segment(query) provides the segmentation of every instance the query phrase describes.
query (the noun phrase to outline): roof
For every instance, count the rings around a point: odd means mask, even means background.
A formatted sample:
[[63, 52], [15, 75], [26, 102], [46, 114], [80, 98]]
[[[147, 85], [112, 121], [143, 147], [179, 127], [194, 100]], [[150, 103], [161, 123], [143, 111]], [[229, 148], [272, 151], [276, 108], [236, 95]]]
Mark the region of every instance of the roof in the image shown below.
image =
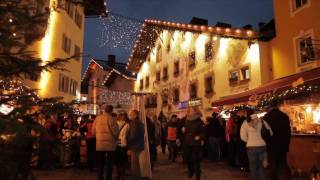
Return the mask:
[[316, 68], [311, 70], [299, 73], [293, 75], [278, 79], [274, 80], [259, 87], [245, 92], [229, 96], [224, 97], [219, 100], [213, 102], [211, 106], [219, 106], [235, 104], [240, 103], [248, 102], [251, 96], [256, 95], [261, 95], [269, 93], [275, 91], [280, 91], [285, 90], [291, 87], [293, 83], [297, 81], [299, 78], [303, 78], [303, 80], [306, 84], [315, 82], [320, 80], [320, 68]]
[[106, 15], [106, 4], [105, 0], [83, 0], [84, 7], [85, 13], [85, 14], [87, 17], [90, 16], [95, 16]]
[[117, 75], [122, 77], [128, 80], [135, 81], [136, 79], [136, 77], [132, 75], [132, 73], [126, 70], [121, 72], [122, 71], [120, 71], [116, 69], [112, 69], [108, 74], [105, 79], [104, 81], [104, 85], [106, 85], [106, 86], [112, 83], [115, 78]]
[[82, 81], [84, 81], [88, 79], [89, 77], [90, 71], [90, 66], [93, 64], [95, 64], [100, 68], [106, 71], [109, 71], [109, 73], [114, 72], [118, 73], [122, 75], [127, 78], [131, 79], [135, 79], [135, 76], [130, 72], [126, 69], [126, 65], [127, 64], [123, 63], [116, 62], [115, 67], [112, 67], [108, 65], [108, 61], [104, 60], [96, 59], [91, 59], [90, 63], [89, 63], [87, 68], [84, 74], [83, 73]]
[[198, 33], [208, 33], [219, 36], [224, 37], [230, 37], [234, 38], [243, 39], [253, 40], [258, 39], [258, 33], [252, 30], [243, 29], [237, 28], [224, 27], [212, 26], [199, 25], [179, 23], [171, 22], [156, 20], [145, 20], [143, 24], [134, 46], [131, 53], [127, 66], [129, 70], [134, 72], [138, 72], [141, 66], [146, 59], [150, 51], [154, 45], [161, 31], [166, 29], [169, 30], [173, 30], [186, 31]]

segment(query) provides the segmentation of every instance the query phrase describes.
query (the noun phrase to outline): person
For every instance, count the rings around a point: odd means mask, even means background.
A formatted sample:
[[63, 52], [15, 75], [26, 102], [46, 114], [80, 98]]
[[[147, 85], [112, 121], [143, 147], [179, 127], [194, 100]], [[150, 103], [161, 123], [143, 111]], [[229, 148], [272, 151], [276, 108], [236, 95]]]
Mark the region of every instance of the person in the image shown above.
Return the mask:
[[188, 177], [191, 178], [196, 174], [196, 180], [200, 180], [201, 176], [201, 169], [200, 165], [201, 157], [201, 147], [203, 144], [204, 135], [203, 132], [203, 124], [202, 122], [200, 113], [197, 107], [189, 107], [187, 110], [187, 116], [184, 128], [183, 129], [185, 138], [184, 139], [185, 151], [187, 159], [188, 171]]
[[96, 116], [94, 115], [90, 115], [86, 123], [86, 130], [87, 130], [86, 134], [85, 138], [86, 136], [87, 154], [87, 164], [90, 170], [90, 171], [94, 171], [93, 170], [95, 166], [95, 160], [96, 160], [95, 156], [96, 152], [95, 153], [96, 147], [96, 140], [92, 130], [93, 124]]
[[173, 114], [171, 117], [170, 121], [168, 123], [167, 132], [167, 141], [169, 153], [168, 159], [174, 163], [177, 155], [177, 146], [176, 142], [177, 138], [177, 119], [178, 119], [177, 115]]
[[147, 128], [148, 138], [149, 147], [149, 151], [151, 163], [152, 170], [153, 168], [153, 167], [155, 160], [156, 142], [155, 137], [156, 139], [155, 134], [156, 136], [155, 131], [155, 126], [152, 120], [150, 119], [152, 118], [146, 117]]
[[268, 156], [270, 168], [270, 176], [272, 180], [289, 180], [293, 177], [291, 177], [290, 169], [287, 162], [287, 154], [289, 149], [291, 134], [290, 122], [289, 118], [286, 114], [279, 110], [277, 101], [272, 101], [270, 107], [269, 111], [263, 118], [270, 126], [274, 134], [270, 139], [267, 145]]
[[265, 180], [266, 178], [266, 169], [265, 171], [267, 157], [266, 150], [266, 143], [264, 139], [262, 138], [261, 134], [261, 130], [264, 125], [268, 131], [269, 129], [269, 131], [272, 136], [272, 131], [268, 124], [264, 121], [258, 118], [257, 114], [256, 113], [255, 115], [253, 110], [248, 110], [247, 113], [247, 118], [242, 125], [240, 131], [240, 136], [243, 141], [246, 142], [247, 152], [249, 160], [250, 173], [251, 177], [252, 180]]
[[211, 114], [213, 115], [212, 116], [209, 121], [206, 130], [207, 131], [206, 133], [208, 137], [208, 158], [213, 161], [217, 160], [221, 160], [221, 151], [222, 153], [221, 146], [221, 140], [223, 136], [223, 132], [224, 130], [219, 121], [218, 116], [217, 118], [218, 114], [215, 112]]
[[176, 142], [179, 155], [180, 154], [182, 158], [182, 162], [185, 163], [186, 163], [186, 158], [184, 150], [184, 137], [183, 130], [185, 125], [186, 119], [186, 117], [182, 117], [184, 118], [180, 118], [178, 119], [177, 128], [177, 138]]
[[98, 116], [97, 117], [93, 124], [93, 134], [95, 134], [96, 140], [96, 148], [98, 159], [98, 179], [100, 180], [104, 179], [104, 175], [105, 163], [107, 167], [105, 178], [107, 180], [111, 180], [112, 178], [112, 174], [113, 158], [114, 152], [116, 149], [119, 131], [119, 129], [115, 119], [112, 116], [113, 106], [112, 106], [107, 105], [105, 109], [104, 113]]
[[236, 122], [237, 124], [237, 155], [239, 163], [240, 169], [241, 171], [248, 172], [249, 170], [249, 164], [248, 160], [246, 144], [245, 142], [241, 140], [240, 135], [241, 127], [243, 123], [246, 119], [245, 115], [246, 113], [247, 112], [243, 110], [243, 111], [238, 112], [240, 117], [238, 119]]
[[135, 179], [140, 179], [141, 174], [140, 171], [139, 157], [141, 153], [144, 149], [144, 126], [140, 119], [139, 118], [139, 111], [135, 110], [131, 110], [129, 113], [130, 124], [128, 125], [130, 126], [127, 139], [128, 154], [130, 155], [131, 159], [131, 176]]
[[154, 161], [157, 161], [157, 148], [160, 144], [161, 134], [161, 125], [156, 116], [155, 114], [152, 119], [155, 127], [155, 147], [152, 152], [154, 159]]
[[228, 150], [228, 165], [232, 167], [236, 166], [236, 136], [237, 130], [235, 120], [237, 117], [235, 113], [233, 112], [232, 112], [230, 117], [226, 123], [226, 129], [225, 127], [226, 134], [225, 132], [226, 138], [226, 139]]
[[127, 138], [129, 130], [129, 121], [128, 117], [126, 113], [120, 113], [117, 118], [117, 123], [119, 127], [119, 131], [118, 142], [116, 153], [116, 159], [115, 163], [117, 167], [117, 179], [120, 180], [124, 180], [125, 178], [125, 172], [128, 161], [127, 150]]
[[161, 128], [161, 145], [162, 153], [164, 154], [166, 153], [167, 137], [167, 120], [165, 116], [162, 111], [161, 111], [158, 117], [159, 122], [160, 120]]

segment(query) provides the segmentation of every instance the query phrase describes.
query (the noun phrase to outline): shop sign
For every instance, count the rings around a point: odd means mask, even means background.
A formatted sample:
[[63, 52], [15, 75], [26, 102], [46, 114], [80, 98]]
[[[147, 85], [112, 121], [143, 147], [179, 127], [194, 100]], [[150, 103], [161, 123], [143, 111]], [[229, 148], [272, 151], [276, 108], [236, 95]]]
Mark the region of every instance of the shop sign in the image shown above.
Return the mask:
[[201, 99], [194, 99], [196, 100], [184, 101], [183, 101], [178, 104], [178, 108], [181, 109], [187, 109], [185, 108], [196, 106], [200, 106], [201, 104]]

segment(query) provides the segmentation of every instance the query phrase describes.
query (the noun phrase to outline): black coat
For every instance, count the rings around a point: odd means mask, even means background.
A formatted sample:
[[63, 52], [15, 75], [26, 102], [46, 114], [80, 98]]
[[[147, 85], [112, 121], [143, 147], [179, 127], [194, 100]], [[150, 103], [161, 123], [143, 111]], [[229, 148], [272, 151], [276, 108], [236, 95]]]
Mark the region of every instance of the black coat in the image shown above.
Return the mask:
[[273, 109], [267, 113], [264, 117], [263, 119], [269, 124], [273, 132], [273, 135], [267, 143], [267, 148], [268, 152], [272, 153], [281, 154], [288, 152], [289, 150], [290, 141], [291, 135], [290, 121], [288, 116], [284, 113], [278, 109]]
[[135, 152], [140, 152], [144, 150], [144, 126], [142, 122], [138, 119], [137, 120], [133, 120], [130, 122], [130, 126], [127, 139], [127, 143], [128, 149], [129, 149]]
[[207, 138], [214, 137], [216, 138], [223, 137], [223, 134], [224, 130], [219, 121], [217, 118], [212, 118], [209, 122], [207, 126], [206, 127], [206, 134]]
[[[201, 146], [201, 142], [204, 138], [204, 133], [205, 133], [203, 125], [203, 123], [200, 118], [196, 118], [191, 120], [187, 119], [185, 122], [185, 126], [184, 141], [184, 145], [189, 146]], [[200, 140], [195, 140], [195, 137], [198, 136], [200, 137]]]

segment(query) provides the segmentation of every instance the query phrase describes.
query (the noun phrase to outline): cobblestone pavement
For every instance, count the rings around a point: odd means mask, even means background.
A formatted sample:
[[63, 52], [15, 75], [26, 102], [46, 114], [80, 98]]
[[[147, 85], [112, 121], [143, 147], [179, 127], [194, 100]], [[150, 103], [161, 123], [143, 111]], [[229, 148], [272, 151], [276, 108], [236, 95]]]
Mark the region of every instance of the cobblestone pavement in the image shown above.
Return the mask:
[[[202, 172], [203, 170], [202, 180], [245, 180], [249, 179], [247, 173], [240, 172], [238, 169], [230, 168], [223, 162], [219, 163], [203, 162], [202, 165]], [[153, 180], [188, 180], [186, 166], [179, 162], [173, 163], [166, 160], [166, 157], [160, 156], [159, 161], [155, 165], [153, 175]], [[35, 171], [34, 174], [37, 180], [96, 180], [96, 173], [90, 172], [86, 169], [71, 168], [73, 169], [63, 169], [51, 171]]]

